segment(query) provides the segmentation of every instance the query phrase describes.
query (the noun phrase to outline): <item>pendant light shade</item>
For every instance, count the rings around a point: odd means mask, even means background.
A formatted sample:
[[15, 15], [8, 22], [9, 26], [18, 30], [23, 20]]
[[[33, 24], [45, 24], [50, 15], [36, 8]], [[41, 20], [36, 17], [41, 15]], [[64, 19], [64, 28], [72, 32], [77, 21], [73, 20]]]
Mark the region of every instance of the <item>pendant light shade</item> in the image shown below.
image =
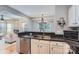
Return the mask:
[[3, 15], [1, 15], [1, 21], [4, 21]]

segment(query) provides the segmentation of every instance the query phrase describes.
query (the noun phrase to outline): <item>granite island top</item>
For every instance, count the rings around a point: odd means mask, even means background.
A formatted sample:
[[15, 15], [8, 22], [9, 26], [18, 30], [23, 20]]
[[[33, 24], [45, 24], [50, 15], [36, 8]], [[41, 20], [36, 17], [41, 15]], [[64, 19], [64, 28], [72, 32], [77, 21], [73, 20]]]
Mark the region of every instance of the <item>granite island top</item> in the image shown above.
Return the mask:
[[[23, 32], [23, 33], [20, 33], [18, 35], [20, 38], [29, 38], [29, 39], [36, 39], [36, 40], [46, 40], [46, 41], [58, 41], [58, 42], [65, 42], [68, 43], [71, 46], [72, 49], [76, 48], [76, 47], [79, 48], [79, 41], [70, 40], [70, 39], [69, 40], [67, 38], [64, 38], [64, 36], [63, 35], [59, 35], [59, 34], [58, 35], [52, 32], [44, 32], [44, 34], [48, 35], [48, 36], [51, 36], [51, 38], [49, 39], [40, 38], [32, 35], [32, 36], [28, 36], [27, 34], [29, 34], [29, 33], [33, 33], [34, 35], [36, 34], [37, 35], [37, 34], [43, 34], [42, 32]], [[59, 39], [55, 39], [55, 38], [59, 38]], [[23, 33], [25, 33], [23, 34]], [[22, 36], [21, 36], [22, 35]]]

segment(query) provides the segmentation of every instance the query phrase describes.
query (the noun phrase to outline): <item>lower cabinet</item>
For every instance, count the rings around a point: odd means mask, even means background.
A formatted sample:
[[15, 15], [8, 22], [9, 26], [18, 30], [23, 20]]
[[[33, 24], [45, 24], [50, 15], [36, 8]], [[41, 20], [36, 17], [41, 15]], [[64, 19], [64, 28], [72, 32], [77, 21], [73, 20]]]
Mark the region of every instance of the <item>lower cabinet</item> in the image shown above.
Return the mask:
[[73, 49], [70, 49], [70, 46], [66, 43], [64, 45], [64, 54], [70, 53], [68, 52]]
[[49, 41], [46, 41], [42, 40], [40, 41], [39, 42], [39, 50], [40, 52], [38, 53], [43, 54], [49, 54]]
[[41, 41], [43, 40], [39, 41], [41, 40], [32, 39], [31, 42], [31, 54], [49, 54], [49, 42], [47, 41]]
[[63, 54], [64, 53], [63, 48], [64, 47], [56, 46], [50, 46], [50, 53], [53, 54]]
[[64, 42], [62, 42], [50, 41], [40, 40], [32, 39], [31, 42], [31, 53], [34, 54], [67, 54], [69, 50], [70, 49], [68, 44]]
[[39, 52], [39, 40], [31, 39], [31, 54], [38, 54]]
[[50, 53], [53, 54], [63, 54], [64, 52], [64, 45], [63, 47], [64, 43], [62, 42], [50, 42]]
[[39, 49], [40, 53], [41, 54], [49, 54], [49, 45], [44, 44], [40, 44], [39, 48], [40, 50]]

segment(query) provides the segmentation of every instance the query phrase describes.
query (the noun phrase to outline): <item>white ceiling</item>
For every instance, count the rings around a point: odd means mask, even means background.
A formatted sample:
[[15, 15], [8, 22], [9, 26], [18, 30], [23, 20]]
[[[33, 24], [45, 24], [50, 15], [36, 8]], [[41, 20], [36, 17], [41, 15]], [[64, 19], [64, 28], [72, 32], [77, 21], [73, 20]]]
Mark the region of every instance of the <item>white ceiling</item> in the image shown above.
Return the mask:
[[31, 16], [40, 16], [41, 14], [54, 15], [55, 11], [54, 10], [54, 6], [52, 5], [10, 5], [10, 7], [11, 7], [19, 11], [20, 11], [25, 14]]
[[[3, 15], [5, 19], [7, 19], [18, 18], [28, 16], [19, 11], [13, 8], [6, 5], [0, 5], [0, 15]], [[1, 18], [1, 17], [0, 16], [0, 18]]]
[[3, 15], [4, 17], [4, 19], [11, 19], [16, 18], [20, 18], [20, 16], [15, 15], [9, 12], [4, 10], [5, 11], [0, 12], [0, 15]]
[[25, 16], [29, 17], [29, 16], [33, 17], [31, 16], [41, 16], [41, 14], [47, 15], [45, 16], [55, 15], [55, 5], [7, 5], [9, 6], [5, 5], [0, 5], [0, 15], [5, 15], [3, 16], [7, 19], [8, 18], [16, 18]]

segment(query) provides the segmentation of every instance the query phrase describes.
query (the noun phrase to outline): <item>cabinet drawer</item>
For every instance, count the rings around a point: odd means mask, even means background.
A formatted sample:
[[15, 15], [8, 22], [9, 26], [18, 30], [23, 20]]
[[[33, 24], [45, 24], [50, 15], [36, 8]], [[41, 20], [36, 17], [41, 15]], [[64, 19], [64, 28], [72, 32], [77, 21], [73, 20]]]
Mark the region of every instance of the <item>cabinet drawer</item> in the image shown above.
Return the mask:
[[31, 39], [31, 43], [39, 43], [39, 40], [33, 39]]
[[56, 46], [57, 44], [57, 42], [52, 41], [51, 40], [50, 45], [52, 45]]
[[51, 45], [50, 48], [50, 54], [63, 54], [64, 53], [63, 48], [62, 46], [57, 46], [53, 45], [55, 46]]
[[51, 42], [50, 45], [61, 46], [63, 46], [64, 42]]
[[63, 46], [64, 44], [64, 42], [57, 42], [58, 46]]
[[50, 41], [40, 40], [40, 42], [38, 43], [43, 44], [48, 44], [49, 46]]

